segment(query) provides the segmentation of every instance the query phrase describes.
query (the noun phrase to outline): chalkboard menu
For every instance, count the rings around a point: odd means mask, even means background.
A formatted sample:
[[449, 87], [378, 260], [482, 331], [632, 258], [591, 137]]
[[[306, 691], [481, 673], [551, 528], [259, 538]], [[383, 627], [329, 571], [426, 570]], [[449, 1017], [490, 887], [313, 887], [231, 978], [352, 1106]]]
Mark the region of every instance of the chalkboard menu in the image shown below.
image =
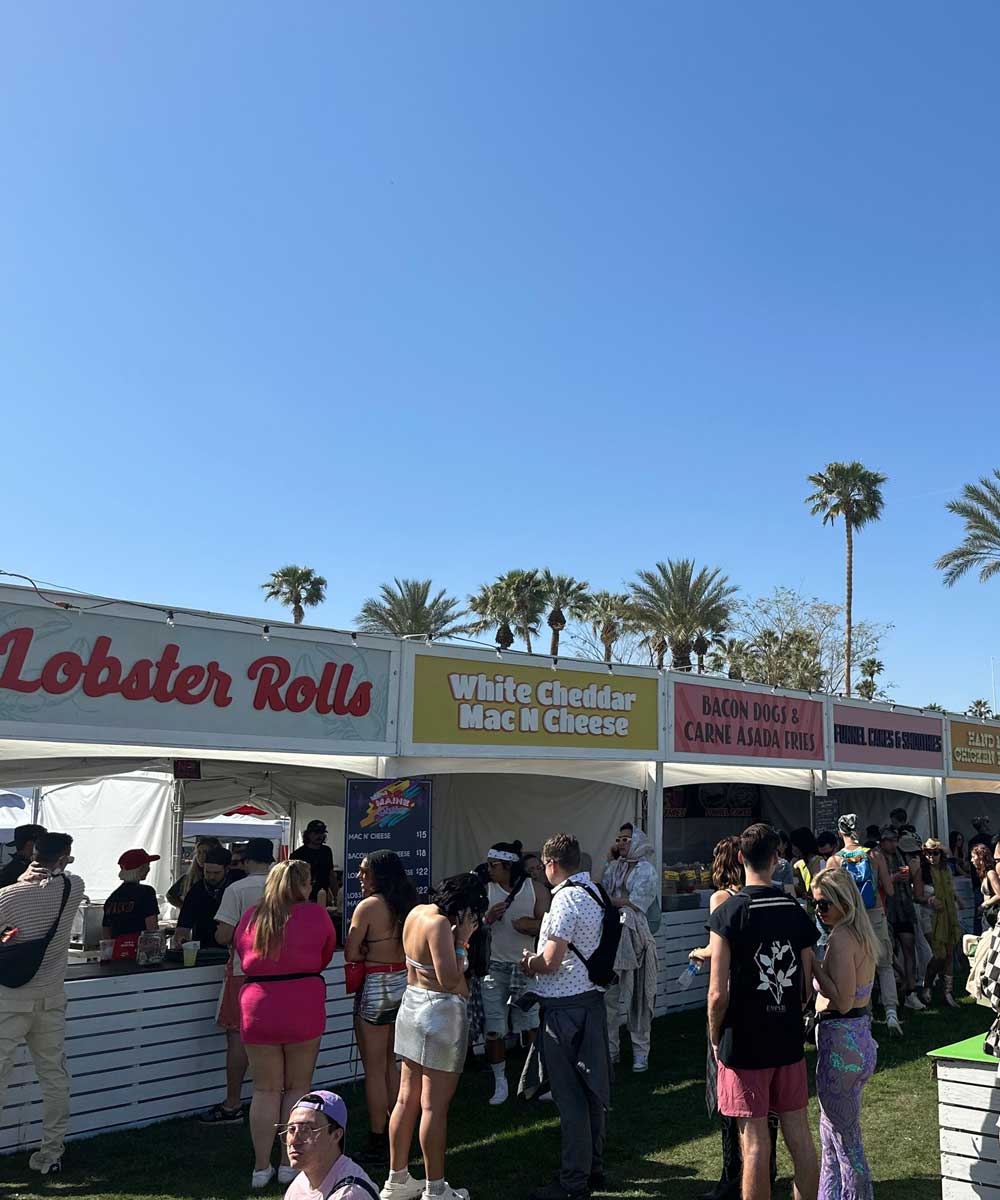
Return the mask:
[[423, 894], [431, 887], [431, 781], [427, 779], [374, 780], [352, 779], [347, 782], [345, 822], [345, 870], [343, 894], [344, 934], [345, 942], [353, 911], [363, 897], [357, 874], [361, 862], [366, 855], [380, 849], [390, 850], [397, 854], [419, 893]]
[[829, 794], [825, 795], [815, 794], [814, 799], [814, 824], [816, 833], [827, 832], [836, 832], [840, 813], [840, 804], [836, 797]]

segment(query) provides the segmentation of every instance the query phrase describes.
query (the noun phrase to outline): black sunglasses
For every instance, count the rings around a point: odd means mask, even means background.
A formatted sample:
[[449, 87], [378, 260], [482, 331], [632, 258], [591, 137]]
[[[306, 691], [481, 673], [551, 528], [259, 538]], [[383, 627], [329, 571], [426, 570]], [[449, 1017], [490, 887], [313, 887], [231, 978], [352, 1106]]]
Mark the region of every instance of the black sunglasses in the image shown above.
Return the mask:
[[818, 912], [828, 912], [833, 906], [833, 902], [825, 898], [815, 901], [815, 907]]

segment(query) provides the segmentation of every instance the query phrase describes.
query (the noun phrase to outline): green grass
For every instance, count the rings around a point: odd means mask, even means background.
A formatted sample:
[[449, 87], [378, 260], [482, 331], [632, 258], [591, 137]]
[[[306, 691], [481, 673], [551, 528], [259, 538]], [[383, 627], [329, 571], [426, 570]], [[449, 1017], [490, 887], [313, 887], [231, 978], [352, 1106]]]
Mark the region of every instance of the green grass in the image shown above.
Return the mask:
[[[670, 1195], [673, 1200], [690, 1200], [718, 1177], [720, 1143], [716, 1127], [707, 1117], [704, 1104], [704, 1012], [689, 1012], [654, 1021], [650, 1072], [634, 1076], [627, 1065], [618, 1069], [609, 1124], [607, 1163], [615, 1194], [638, 1197]], [[225, 1200], [247, 1197], [251, 1158], [247, 1127], [211, 1129], [185, 1118], [138, 1130], [112, 1133], [68, 1144], [63, 1173], [48, 1182], [28, 1170], [26, 1154], [0, 1157], [0, 1200], [87, 1196], [96, 1200], [210, 1198]], [[940, 1193], [935, 1082], [926, 1052], [986, 1030], [991, 1014], [966, 1001], [960, 1010], [907, 1014], [905, 1040], [890, 1042], [884, 1025], [875, 1026], [880, 1046], [879, 1069], [865, 1092], [863, 1133], [881, 1200], [938, 1200]], [[492, 1077], [487, 1069], [464, 1075], [451, 1110], [447, 1175], [455, 1186], [468, 1187], [474, 1200], [513, 1200], [553, 1176], [558, 1164], [558, 1120], [552, 1104], [510, 1102], [497, 1111], [487, 1106]], [[350, 1109], [349, 1143], [359, 1144], [367, 1128], [362, 1090], [356, 1085], [343, 1090]], [[776, 1196], [790, 1196], [789, 1163], [782, 1147]], [[507, 1072], [513, 1081], [517, 1065], [509, 1063]]]

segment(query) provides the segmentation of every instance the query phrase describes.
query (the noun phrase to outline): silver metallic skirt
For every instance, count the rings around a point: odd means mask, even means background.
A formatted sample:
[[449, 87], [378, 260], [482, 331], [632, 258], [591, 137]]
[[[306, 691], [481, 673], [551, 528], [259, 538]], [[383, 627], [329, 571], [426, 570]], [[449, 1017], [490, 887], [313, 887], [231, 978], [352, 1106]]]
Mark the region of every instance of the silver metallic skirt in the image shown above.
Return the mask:
[[444, 993], [407, 985], [397, 1017], [395, 1029], [395, 1053], [429, 1069], [462, 1073], [467, 1052], [469, 1023], [467, 1001], [464, 997], [450, 993]]
[[355, 993], [355, 1014], [366, 1023], [377, 1026], [394, 1024], [406, 987], [407, 973], [405, 968], [399, 971], [367, 973], [361, 989]]

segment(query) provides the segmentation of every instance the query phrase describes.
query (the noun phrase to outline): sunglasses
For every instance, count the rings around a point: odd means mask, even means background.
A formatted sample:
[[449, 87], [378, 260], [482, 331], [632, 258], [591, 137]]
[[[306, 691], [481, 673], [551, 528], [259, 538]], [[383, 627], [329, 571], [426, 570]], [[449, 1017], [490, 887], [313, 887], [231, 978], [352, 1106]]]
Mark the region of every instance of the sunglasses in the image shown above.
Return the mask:
[[824, 913], [829, 912], [833, 906], [833, 902], [827, 899], [820, 899], [815, 902], [815, 907], [818, 912]]

